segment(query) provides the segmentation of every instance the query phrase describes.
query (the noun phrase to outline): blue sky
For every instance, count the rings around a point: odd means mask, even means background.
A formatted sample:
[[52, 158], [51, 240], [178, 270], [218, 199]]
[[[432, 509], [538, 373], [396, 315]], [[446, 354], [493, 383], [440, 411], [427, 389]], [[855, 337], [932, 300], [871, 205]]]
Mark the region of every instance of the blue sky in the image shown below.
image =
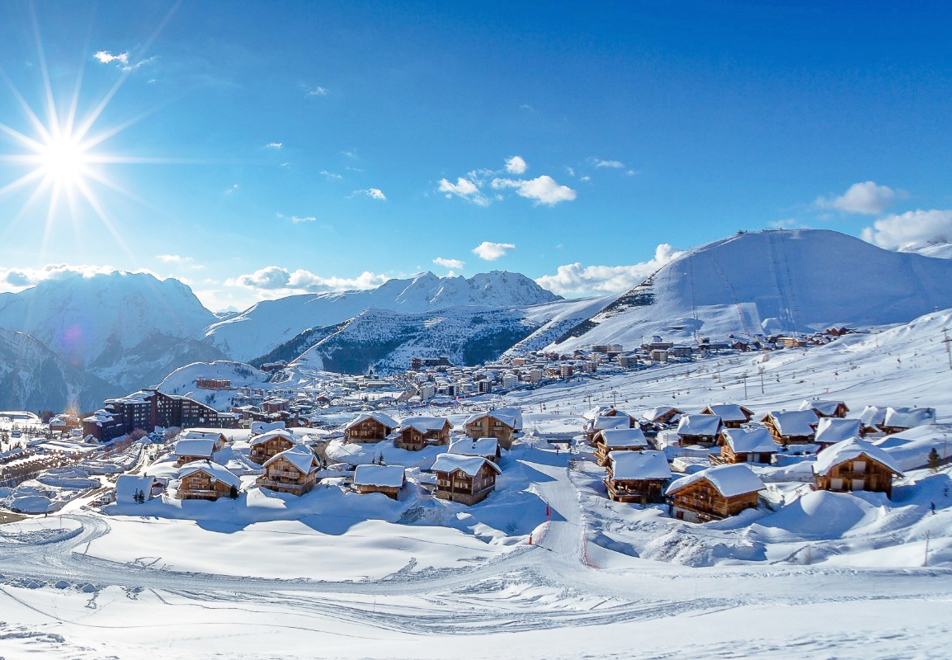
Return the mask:
[[[952, 13], [944, 3], [835, 3], [641, 3], [260, 3], [172, 2], [24, 3], [0, 4], [0, 65], [10, 84], [0, 82], [0, 124], [33, 139], [39, 134], [11, 90], [16, 89], [48, 128], [43, 63], [62, 125], [81, 74], [76, 116], [84, 119], [119, 84], [85, 137], [122, 128], [87, 151], [52, 164], [10, 131], [0, 134], [0, 190], [39, 167], [43, 176], [0, 194], [0, 290], [15, 290], [65, 270], [142, 269], [185, 280], [213, 310], [295, 292], [362, 287], [425, 270], [469, 275], [491, 269], [519, 270], [565, 296], [622, 290], [680, 250], [745, 229], [810, 226], [842, 230], [895, 250], [906, 243], [952, 238], [949, 155], [952, 151]], [[77, 199], [73, 210], [64, 202], [69, 188]]]

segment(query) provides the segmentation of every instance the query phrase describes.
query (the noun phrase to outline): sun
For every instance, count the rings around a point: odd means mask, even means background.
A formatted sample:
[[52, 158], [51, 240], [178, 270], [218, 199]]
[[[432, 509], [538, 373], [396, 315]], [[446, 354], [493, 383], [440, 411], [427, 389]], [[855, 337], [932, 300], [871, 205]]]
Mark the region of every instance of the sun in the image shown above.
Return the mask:
[[90, 173], [89, 166], [92, 160], [83, 144], [72, 135], [51, 136], [37, 147], [37, 161], [46, 179], [58, 187], [72, 187], [83, 182]]

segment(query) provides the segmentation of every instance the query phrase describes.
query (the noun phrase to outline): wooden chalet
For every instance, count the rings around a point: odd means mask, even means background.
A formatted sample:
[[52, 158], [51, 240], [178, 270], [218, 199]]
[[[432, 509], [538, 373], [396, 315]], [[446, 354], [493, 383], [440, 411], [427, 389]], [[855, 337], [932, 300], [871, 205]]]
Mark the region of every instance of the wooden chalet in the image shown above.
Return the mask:
[[223, 466], [210, 461], [202, 461], [189, 464], [179, 472], [179, 483], [176, 493], [176, 497], [183, 500], [196, 499], [215, 501], [220, 497], [228, 497], [240, 489], [240, 479]]
[[626, 415], [618, 415], [614, 416], [600, 416], [588, 421], [584, 426], [586, 439], [590, 442], [594, 442], [595, 436], [600, 432], [604, 430], [615, 429], [631, 429], [636, 427], [636, 421], [632, 418]]
[[845, 418], [850, 410], [844, 401], [804, 400], [799, 407], [799, 411], [813, 410], [819, 418]]
[[284, 429], [276, 429], [256, 436], [251, 439], [249, 458], [254, 462], [261, 465], [274, 456], [282, 452], [292, 448], [297, 444], [291, 431]]
[[752, 420], [754, 413], [749, 409], [738, 404], [726, 403], [710, 404], [700, 411], [701, 414], [711, 415], [715, 415], [721, 418], [723, 426], [727, 428], [739, 428], [744, 424], [748, 423]]
[[902, 472], [896, 467], [891, 458], [885, 451], [866, 441], [855, 438], [831, 446], [820, 453], [814, 465], [815, 489], [840, 492], [859, 491], [882, 492], [891, 497], [893, 477], [903, 477]]
[[819, 419], [814, 442], [824, 448], [852, 438], [863, 437], [866, 432], [861, 419], [843, 419], [832, 417], [824, 417]]
[[413, 417], [402, 420], [398, 431], [400, 436], [395, 442], [395, 446], [408, 450], [415, 451], [421, 450], [428, 445], [444, 445], [448, 443], [452, 424], [446, 418], [438, 417]]
[[636, 502], [645, 504], [663, 501], [664, 489], [672, 474], [666, 456], [662, 451], [649, 450], [644, 452], [616, 451], [611, 452], [606, 467], [607, 475], [604, 481], [609, 498], [615, 501], [626, 502]]
[[227, 443], [227, 438], [220, 430], [214, 429], [207, 429], [189, 428], [180, 432], [175, 440], [213, 440], [215, 451], [221, 450]]
[[671, 407], [658, 407], [643, 413], [642, 418], [647, 423], [663, 425], [669, 425], [677, 422], [680, 416], [684, 414], [681, 410]]
[[879, 430], [887, 434], [898, 433], [916, 427], [935, 423], [935, 408], [898, 408], [888, 407], [885, 412], [882, 423], [879, 426]]
[[619, 428], [600, 431], [595, 435], [593, 442], [595, 458], [600, 466], [606, 466], [609, 461], [609, 456], [612, 452], [633, 451], [642, 451], [649, 449], [650, 445], [640, 428]]
[[802, 411], [776, 411], [768, 413], [760, 421], [767, 427], [777, 444], [784, 446], [791, 444], [806, 444], [815, 442], [815, 429], [819, 419], [813, 409]]
[[405, 467], [396, 465], [387, 466], [383, 465], [366, 464], [357, 466], [353, 480], [354, 486], [359, 493], [382, 493], [393, 499], [397, 499], [400, 491], [405, 483]]
[[265, 488], [278, 492], [302, 495], [312, 489], [317, 480], [317, 473], [319, 468], [317, 458], [309, 448], [298, 445], [290, 449], [280, 452], [264, 463], [265, 473], [256, 479], [256, 484], [261, 488]]
[[483, 500], [494, 490], [496, 477], [501, 471], [494, 463], [481, 457], [466, 456], [450, 454], [442, 454], [437, 457], [432, 469], [436, 476], [436, 497], [464, 504], [471, 505]]
[[757, 463], [764, 464], [770, 464], [777, 452], [778, 447], [770, 433], [764, 426], [747, 429], [728, 428], [722, 430], [719, 438], [720, 454], [710, 454], [709, 457], [712, 464]]
[[506, 408], [493, 410], [483, 413], [477, 413], [464, 420], [464, 432], [471, 438], [493, 437], [497, 439], [501, 447], [508, 450], [516, 438], [522, 435], [522, 416], [521, 411], [515, 408]]
[[398, 427], [397, 421], [382, 413], [375, 412], [360, 414], [343, 427], [345, 441], [358, 443], [369, 442], [375, 442], [383, 440]]
[[498, 464], [501, 456], [499, 445], [499, 441], [495, 438], [483, 438], [473, 439], [466, 437], [451, 442], [446, 453], [467, 456], [476, 456], [484, 458]]
[[208, 461], [212, 460], [217, 449], [216, 441], [209, 439], [183, 439], [177, 441], [174, 446], [173, 452], [176, 457], [176, 465], [181, 466], [193, 462]]
[[677, 432], [682, 446], [689, 445], [696, 445], [710, 447], [715, 445], [722, 426], [721, 418], [716, 415], [703, 414], [682, 415], [678, 425]]
[[705, 522], [722, 519], [758, 505], [759, 491], [765, 487], [761, 480], [745, 465], [735, 464], [709, 468], [679, 479], [667, 487], [666, 493], [672, 513], [676, 518], [694, 522]]

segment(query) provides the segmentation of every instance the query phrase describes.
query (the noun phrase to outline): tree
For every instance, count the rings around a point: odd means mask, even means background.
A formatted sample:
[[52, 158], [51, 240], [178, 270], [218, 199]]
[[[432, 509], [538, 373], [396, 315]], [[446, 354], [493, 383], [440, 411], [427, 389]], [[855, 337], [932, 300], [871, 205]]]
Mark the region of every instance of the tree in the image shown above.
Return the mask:
[[239, 492], [237, 487], [233, 485], [232, 485], [229, 492], [229, 497], [232, 499], [237, 499], [239, 496]]
[[941, 465], [941, 459], [938, 452], [936, 448], [933, 447], [929, 453], [928, 458], [928, 464], [929, 468], [932, 473], [937, 473]]
[[143, 504], [145, 500], [145, 494], [141, 489], [137, 489], [134, 495], [134, 501], [138, 504]]

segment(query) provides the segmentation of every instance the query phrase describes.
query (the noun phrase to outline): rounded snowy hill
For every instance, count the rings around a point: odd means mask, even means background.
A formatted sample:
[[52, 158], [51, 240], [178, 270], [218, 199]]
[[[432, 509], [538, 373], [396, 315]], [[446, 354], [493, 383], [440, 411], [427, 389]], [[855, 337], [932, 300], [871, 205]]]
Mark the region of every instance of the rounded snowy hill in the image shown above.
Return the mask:
[[563, 351], [594, 344], [618, 343], [631, 348], [655, 334], [676, 341], [699, 335], [722, 338], [730, 334], [750, 336], [758, 334], [822, 329], [833, 325], [870, 326], [905, 322], [936, 309], [952, 308], [952, 261], [885, 250], [848, 235], [828, 230], [781, 230], [743, 233], [689, 250], [591, 318], [576, 327], [551, 347]]

